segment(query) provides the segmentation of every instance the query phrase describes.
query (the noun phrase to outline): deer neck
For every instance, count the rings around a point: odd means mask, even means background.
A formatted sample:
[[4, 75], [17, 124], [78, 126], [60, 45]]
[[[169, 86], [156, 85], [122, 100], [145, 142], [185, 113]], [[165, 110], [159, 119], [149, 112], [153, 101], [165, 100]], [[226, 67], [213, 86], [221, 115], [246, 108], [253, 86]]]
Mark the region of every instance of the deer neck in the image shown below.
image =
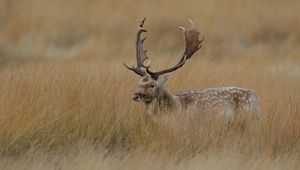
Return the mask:
[[151, 103], [145, 103], [147, 110], [149, 115], [155, 115], [159, 112], [166, 112], [171, 111], [175, 108], [177, 101], [175, 97], [170, 93], [169, 93], [167, 89], [163, 88], [159, 88], [157, 91], [155, 96], [156, 96]]

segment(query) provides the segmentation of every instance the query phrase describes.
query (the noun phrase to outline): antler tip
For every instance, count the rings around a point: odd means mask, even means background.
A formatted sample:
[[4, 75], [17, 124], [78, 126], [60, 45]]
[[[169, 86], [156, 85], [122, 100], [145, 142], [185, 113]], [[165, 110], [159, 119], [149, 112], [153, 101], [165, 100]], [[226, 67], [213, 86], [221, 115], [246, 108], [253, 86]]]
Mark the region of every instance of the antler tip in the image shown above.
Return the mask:
[[192, 30], [195, 26], [194, 22], [190, 19], [188, 19], [192, 26]]
[[[146, 37], [145, 37], [141, 40], [142, 42], [142, 43], [148, 38]], [[146, 30], [145, 31], [146, 33]]]
[[202, 36], [201, 40], [199, 40], [201, 44], [205, 39], [205, 36]]
[[144, 17], [142, 21], [138, 22], [139, 27], [142, 28], [146, 19], [146, 17]]
[[183, 27], [179, 27], [177, 28], [184, 31], [187, 30]]
[[122, 64], [128, 69], [130, 69], [129, 65], [128, 67], [125, 63]]

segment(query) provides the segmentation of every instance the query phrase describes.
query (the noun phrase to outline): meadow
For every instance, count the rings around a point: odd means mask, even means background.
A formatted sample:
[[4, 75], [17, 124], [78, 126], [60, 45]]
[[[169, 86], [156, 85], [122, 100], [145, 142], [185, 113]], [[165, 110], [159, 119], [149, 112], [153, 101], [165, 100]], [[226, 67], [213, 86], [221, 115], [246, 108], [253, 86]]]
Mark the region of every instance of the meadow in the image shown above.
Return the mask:
[[[63, 0], [30, 0], [24, 1], [0, 0], [0, 169], [73, 169], [236, 169], [300, 169], [300, 18], [298, 11], [299, 1], [255, 0], [251, 1], [235, 0], [224, 1], [212, 0], [192, 1], [166, 0], [141, 1], [133, 0], [123, 1]], [[135, 38], [137, 22], [145, 16], [147, 17], [148, 38], [145, 43], [153, 69], [165, 68], [176, 63], [184, 47], [183, 36], [176, 26], [189, 26], [188, 19], [192, 18], [205, 38], [204, 47], [182, 68], [172, 74], [167, 86], [173, 94], [188, 89], [203, 89], [211, 87], [234, 86], [254, 89], [260, 98], [261, 119], [257, 122], [248, 122], [250, 127], [243, 129], [236, 123], [230, 130], [226, 129], [223, 122], [208, 115], [204, 121], [199, 122], [176, 119], [167, 125], [155, 123], [145, 114], [144, 106], [131, 100], [139, 78], [124, 68], [123, 62], [130, 64], [135, 62]]]

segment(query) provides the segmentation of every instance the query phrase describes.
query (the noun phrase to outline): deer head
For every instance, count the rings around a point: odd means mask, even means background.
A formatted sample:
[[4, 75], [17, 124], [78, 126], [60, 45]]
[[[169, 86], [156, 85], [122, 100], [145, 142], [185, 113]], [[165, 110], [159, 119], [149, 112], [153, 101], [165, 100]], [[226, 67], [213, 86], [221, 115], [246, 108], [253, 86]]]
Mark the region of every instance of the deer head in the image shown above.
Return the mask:
[[164, 85], [168, 79], [168, 73], [172, 72], [183, 66], [187, 60], [191, 58], [194, 53], [201, 48], [204, 37], [199, 41], [199, 32], [195, 28], [195, 24], [190, 20], [189, 20], [193, 28], [187, 29], [183, 27], [179, 27], [179, 29], [183, 30], [184, 34], [185, 44], [185, 50], [179, 61], [175, 66], [155, 72], [150, 70], [150, 65], [149, 67], [150, 62], [146, 65], [143, 64], [148, 58], [146, 54], [147, 51], [142, 47], [146, 38], [141, 38], [141, 34], [148, 31], [144, 27], [145, 17], [138, 25], [138, 29], [136, 41], [136, 59], [137, 63], [135, 68], [135, 66], [130, 67], [124, 64], [125, 67], [130, 70], [142, 77], [138, 84], [138, 90], [134, 93], [133, 100], [138, 102], [151, 103], [154, 99], [159, 97], [163, 98], [164, 96], [168, 95]]

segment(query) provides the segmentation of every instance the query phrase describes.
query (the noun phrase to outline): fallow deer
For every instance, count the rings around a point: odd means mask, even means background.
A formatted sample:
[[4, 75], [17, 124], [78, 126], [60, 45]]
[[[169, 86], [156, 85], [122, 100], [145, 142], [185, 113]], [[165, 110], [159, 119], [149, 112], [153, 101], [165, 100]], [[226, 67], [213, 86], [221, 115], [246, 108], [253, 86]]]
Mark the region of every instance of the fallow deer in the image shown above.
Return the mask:
[[235, 87], [228, 87], [212, 88], [201, 90], [189, 90], [174, 94], [170, 93], [165, 86], [165, 84], [168, 79], [168, 74], [166, 77], [164, 74], [172, 72], [178, 69], [184, 65], [188, 59], [192, 57], [194, 53], [200, 49], [205, 38], [199, 39], [199, 33], [195, 28], [195, 24], [190, 20], [192, 27], [190, 30], [183, 27], [178, 27], [184, 32], [185, 46], [185, 50], [179, 61], [175, 66], [156, 72], [150, 71], [149, 66], [144, 64], [145, 60], [147, 60], [146, 51], [143, 47], [143, 44], [146, 38], [141, 38], [141, 34], [148, 31], [144, 27], [145, 17], [139, 24], [136, 41], [136, 59], [137, 65], [130, 67], [124, 64], [125, 67], [142, 77], [138, 84], [138, 89], [136, 93], [134, 93], [133, 100], [137, 102], [143, 102], [147, 109], [148, 114], [154, 116], [159, 113], [169, 112], [171, 111], [184, 112], [188, 111], [203, 112], [207, 110], [211, 110], [216, 112], [225, 114], [228, 118], [228, 124], [231, 124], [237, 112], [252, 112], [256, 118], [259, 118], [259, 111], [258, 98], [255, 91], [247, 89]]

